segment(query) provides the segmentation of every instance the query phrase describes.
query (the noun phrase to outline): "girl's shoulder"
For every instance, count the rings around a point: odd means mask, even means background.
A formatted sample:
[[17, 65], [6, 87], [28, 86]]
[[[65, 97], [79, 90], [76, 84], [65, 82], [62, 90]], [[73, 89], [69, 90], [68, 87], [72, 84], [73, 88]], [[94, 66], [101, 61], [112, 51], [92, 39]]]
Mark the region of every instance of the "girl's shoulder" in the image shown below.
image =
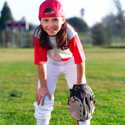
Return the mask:
[[72, 39], [74, 36], [78, 35], [78, 34], [71, 25], [67, 23], [67, 37], [68, 41]]

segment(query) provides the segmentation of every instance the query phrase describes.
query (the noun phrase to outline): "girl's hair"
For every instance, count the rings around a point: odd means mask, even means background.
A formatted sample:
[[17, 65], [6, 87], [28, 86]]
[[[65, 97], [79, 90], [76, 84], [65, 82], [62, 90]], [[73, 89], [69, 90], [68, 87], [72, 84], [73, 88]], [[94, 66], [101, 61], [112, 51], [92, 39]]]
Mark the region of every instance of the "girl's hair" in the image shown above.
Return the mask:
[[[43, 29], [42, 25], [39, 25], [34, 32], [33, 37], [35, 34], [39, 34], [39, 45], [47, 50], [53, 49], [52, 48], [52, 47], [48, 39], [48, 35]], [[60, 30], [56, 35], [56, 37], [57, 47], [60, 48], [65, 47], [63, 46], [67, 45], [67, 22], [65, 21], [63, 25], [62, 23], [62, 26]], [[44, 13], [49, 13], [55, 10], [52, 10], [54, 9], [49, 8], [45, 10]]]

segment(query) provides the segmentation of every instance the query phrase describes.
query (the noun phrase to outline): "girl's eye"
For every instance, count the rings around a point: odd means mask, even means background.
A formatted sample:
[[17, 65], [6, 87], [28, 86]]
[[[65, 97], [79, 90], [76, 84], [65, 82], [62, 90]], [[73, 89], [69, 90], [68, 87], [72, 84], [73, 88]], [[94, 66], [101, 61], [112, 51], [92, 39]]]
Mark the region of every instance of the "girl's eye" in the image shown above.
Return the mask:
[[58, 21], [57, 17], [56, 19], [55, 17], [54, 21]]
[[49, 19], [44, 19], [44, 22], [47, 22], [48, 20]]

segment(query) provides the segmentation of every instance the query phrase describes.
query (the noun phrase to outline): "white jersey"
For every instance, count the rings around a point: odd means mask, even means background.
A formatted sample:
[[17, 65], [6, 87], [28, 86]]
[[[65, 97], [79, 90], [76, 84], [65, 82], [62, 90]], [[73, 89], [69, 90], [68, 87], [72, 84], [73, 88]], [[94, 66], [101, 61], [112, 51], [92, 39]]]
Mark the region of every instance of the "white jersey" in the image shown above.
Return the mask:
[[51, 44], [53, 49], [48, 50], [48, 58], [50, 58], [54, 60], [60, 60], [65, 58], [69, 58], [72, 57], [72, 54], [70, 50], [68, 49], [70, 48], [68, 48], [64, 50], [61, 49], [63, 48], [57, 48], [56, 37], [50, 37], [49, 35], [50, 44]]

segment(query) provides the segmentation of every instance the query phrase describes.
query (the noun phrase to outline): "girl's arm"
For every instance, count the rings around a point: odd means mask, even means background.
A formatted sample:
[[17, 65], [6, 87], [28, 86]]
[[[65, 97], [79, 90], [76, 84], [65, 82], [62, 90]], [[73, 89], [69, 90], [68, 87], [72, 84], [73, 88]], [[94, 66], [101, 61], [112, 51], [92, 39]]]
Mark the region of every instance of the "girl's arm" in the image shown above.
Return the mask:
[[83, 84], [84, 75], [85, 71], [85, 61], [81, 62], [83, 63], [76, 64], [77, 66], [77, 84]]
[[46, 68], [46, 64], [42, 64], [44, 65], [38, 65], [38, 74], [40, 82], [41, 87], [39, 88], [36, 94], [36, 100], [39, 106], [40, 102], [40, 98], [41, 100], [41, 105], [43, 105], [45, 96], [48, 95], [48, 96], [51, 101], [51, 95], [48, 89], [47, 84]]

